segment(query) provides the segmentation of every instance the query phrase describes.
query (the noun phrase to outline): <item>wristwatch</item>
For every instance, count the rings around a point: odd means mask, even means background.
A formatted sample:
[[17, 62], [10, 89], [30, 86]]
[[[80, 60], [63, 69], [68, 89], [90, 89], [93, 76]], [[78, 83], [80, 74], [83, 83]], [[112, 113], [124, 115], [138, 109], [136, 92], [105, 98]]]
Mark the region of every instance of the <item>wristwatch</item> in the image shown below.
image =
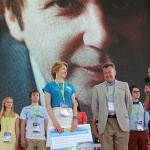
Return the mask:
[[79, 119], [78, 116], [73, 116], [73, 119], [77, 119], [78, 120]]

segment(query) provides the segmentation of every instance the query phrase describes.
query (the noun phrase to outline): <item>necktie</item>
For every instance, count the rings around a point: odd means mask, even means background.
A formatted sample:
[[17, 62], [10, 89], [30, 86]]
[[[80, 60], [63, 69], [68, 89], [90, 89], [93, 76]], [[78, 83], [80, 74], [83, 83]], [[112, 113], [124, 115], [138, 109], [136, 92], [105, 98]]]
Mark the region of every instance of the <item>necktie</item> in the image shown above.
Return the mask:
[[133, 102], [133, 104], [139, 104], [139, 102]]

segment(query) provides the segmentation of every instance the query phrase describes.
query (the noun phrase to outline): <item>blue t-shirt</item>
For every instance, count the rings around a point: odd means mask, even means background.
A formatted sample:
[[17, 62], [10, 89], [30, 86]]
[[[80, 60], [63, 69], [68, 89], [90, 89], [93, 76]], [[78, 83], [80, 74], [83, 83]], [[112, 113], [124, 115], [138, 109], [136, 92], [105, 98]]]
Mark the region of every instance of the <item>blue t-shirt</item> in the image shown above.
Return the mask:
[[[48, 119], [48, 114], [46, 108], [41, 106], [32, 106], [34, 107], [32, 108], [31, 104], [30, 106], [27, 106], [23, 108], [20, 115], [20, 119], [22, 119], [26, 121], [26, 138], [30, 139], [34, 139], [45, 140], [45, 120]], [[40, 123], [40, 132], [36, 133], [33, 132], [33, 123], [36, 122]], [[37, 119], [35, 118], [33, 109], [34, 108], [35, 112], [36, 111], [38, 110], [37, 115]]]
[[63, 100], [62, 95], [60, 88], [62, 89], [62, 87], [63, 83], [57, 83], [59, 84], [59, 88], [58, 85], [54, 82], [56, 81], [51, 81], [53, 82], [48, 82], [45, 86], [43, 90], [45, 93], [45, 91], [49, 93], [51, 96], [51, 106], [52, 108], [56, 107], [60, 107], [60, 103], [63, 102], [67, 103], [71, 109], [73, 107], [72, 102], [72, 94], [75, 93], [75, 89], [74, 89], [73, 85], [67, 82], [64, 82], [64, 93], [65, 101]]

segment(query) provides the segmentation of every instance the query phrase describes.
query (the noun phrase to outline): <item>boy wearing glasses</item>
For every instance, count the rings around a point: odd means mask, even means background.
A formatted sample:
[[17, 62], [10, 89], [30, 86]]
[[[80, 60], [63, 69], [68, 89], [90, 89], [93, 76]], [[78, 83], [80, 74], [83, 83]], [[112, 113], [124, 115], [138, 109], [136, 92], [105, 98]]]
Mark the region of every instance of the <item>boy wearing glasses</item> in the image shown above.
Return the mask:
[[139, 150], [147, 150], [148, 140], [147, 131], [148, 129], [149, 113], [145, 111], [144, 105], [139, 101], [140, 95], [140, 91], [137, 85], [132, 85], [131, 87], [130, 85], [130, 90], [132, 97], [133, 103], [131, 115], [129, 116], [130, 128], [130, 136], [128, 145], [128, 149], [131, 150], [136, 150], [136, 148], [137, 146]]

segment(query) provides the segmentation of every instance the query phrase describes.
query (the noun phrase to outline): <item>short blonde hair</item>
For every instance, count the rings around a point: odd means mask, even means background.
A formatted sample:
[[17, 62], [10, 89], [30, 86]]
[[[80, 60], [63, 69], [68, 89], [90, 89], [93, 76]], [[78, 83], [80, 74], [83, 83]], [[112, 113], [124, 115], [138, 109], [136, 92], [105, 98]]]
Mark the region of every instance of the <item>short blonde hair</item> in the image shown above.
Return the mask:
[[[1, 115], [0, 119], [4, 116], [5, 117], [6, 108], [5, 107], [5, 103], [10, 99], [14, 100], [12, 98], [12, 97], [7, 97], [3, 99], [2, 104]], [[14, 118], [15, 116], [14, 110], [14, 106], [12, 104], [11, 113], [10, 111], [10, 116]]]
[[68, 69], [68, 64], [66, 62], [60, 61], [58, 61], [54, 63], [51, 69], [51, 74], [54, 80], [56, 79], [56, 71], [58, 71], [61, 66], [62, 68], [62, 65], [65, 65]]

